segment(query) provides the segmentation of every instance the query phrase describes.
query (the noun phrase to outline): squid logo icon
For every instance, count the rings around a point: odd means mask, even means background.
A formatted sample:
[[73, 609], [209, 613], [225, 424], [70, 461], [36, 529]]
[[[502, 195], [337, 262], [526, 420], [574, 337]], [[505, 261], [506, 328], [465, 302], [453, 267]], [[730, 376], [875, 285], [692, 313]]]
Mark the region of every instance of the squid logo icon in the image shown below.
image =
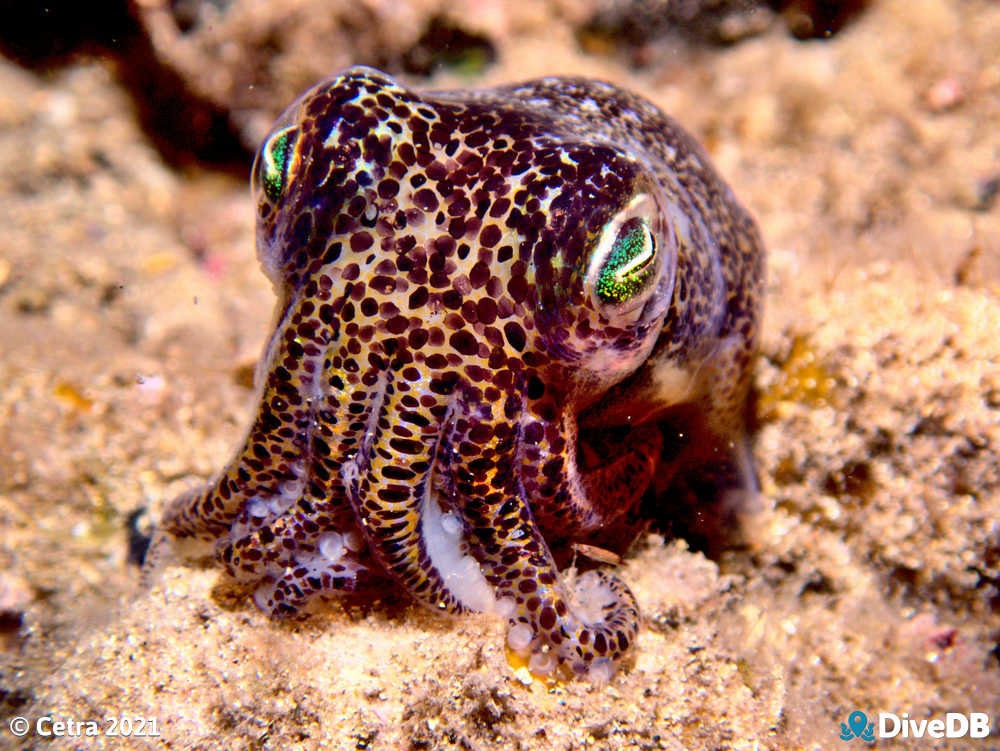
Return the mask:
[[869, 723], [867, 717], [863, 712], [855, 710], [849, 716], [846, 723], [841, 722], [841, 728], [840, 739], [848, 741], [854, 738], [859, 738], [864, 741], [872, 742], [875, 740], [874, 731], [874, 723]]

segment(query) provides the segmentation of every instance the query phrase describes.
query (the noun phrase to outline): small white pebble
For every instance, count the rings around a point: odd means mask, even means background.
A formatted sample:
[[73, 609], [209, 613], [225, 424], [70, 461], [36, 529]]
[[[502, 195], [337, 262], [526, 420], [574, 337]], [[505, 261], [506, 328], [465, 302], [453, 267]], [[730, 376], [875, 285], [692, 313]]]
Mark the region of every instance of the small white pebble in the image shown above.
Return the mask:
[[256, 606], [262, 611], [267, 612], [269, 603], [273, 595], [275, 587], [273, 582], [267, 581], [257, 587], [254, 592], [253, 599]]
[[158, 374], [145, 377], [141, 376], [137, 376], [137, 384], [140, 390], [147, 392], [157, 392], [162, 391], [165, 386], [164, 378]]
[[257, 498], [252, 498], [247, 505], [248, 514], [252, 517], [257, 518], [265, 518], [268, 514], [268, 503], [265, 499]]
[[534, 675], [541, 676], [547, 676], [555, 669], [556, 663], [555, 656], [551, 653], [545, 653], [539, 652], [531, 655], [528, 665], [529, 669]]
[[947, 77], [937, 81], [924, 93], [924, 99], [929, 109], [935, 112], [939, 112], [954, 108], [964, 101], [966, 95], [965, 86], [957, 77]]
[[534, 635], [530, 626], [526, 624], [516, 624], [510, 628], [507, 634], [507, 644], [514, 652], [524, 652], [530, 644]]
[[300, 481], [287, 481], [280, 484], [279, 489], [281, 495], [290, 500], [297, 500], [302, 494], [305, 485]]
[[614, 674], [614, 668], [610, 660], [597, 660], [592, 663], [587, 674], [589, 679], [595, 683], [602, 686], [609, 683]]
[[449, 536], [459, 536], [462, 531], [462, 526], [461, 522], [455, 514], [451, 513], [446, 513], [441, 516], [440, 522], [442, 530]]
[[345, 552], [345, 546], [343, 536], [335, 532], [331, 532], [321, 536], [318, 541], [318, 548], [321, 554], [331, 562], [337, 562], [342, 558]]

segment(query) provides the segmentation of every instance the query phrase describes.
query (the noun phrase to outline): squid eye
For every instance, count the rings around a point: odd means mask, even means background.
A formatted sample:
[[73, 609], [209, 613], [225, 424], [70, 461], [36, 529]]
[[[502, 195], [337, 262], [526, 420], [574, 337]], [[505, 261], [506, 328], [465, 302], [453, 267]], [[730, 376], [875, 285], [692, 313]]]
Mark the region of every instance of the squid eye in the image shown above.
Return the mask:
[[287, 182], [288, 172], [296, 141], [296, 129], [293, 125], [275, 132], [264, 145], [261, 151], [261, 166], [260, 179], [265, 194], [270, 201], [276, 202], [280, 199]]
[[618, 230], [617, 235], [604, 263], [598, 274], [594, 287], [595, 294], [602, 303], [615, 306], [626, 304], [648, 288], [651, 282], [655, 280], [657, 267], [657, 250], [655, 238], [643, 218], [633, 217], [624, 222]]

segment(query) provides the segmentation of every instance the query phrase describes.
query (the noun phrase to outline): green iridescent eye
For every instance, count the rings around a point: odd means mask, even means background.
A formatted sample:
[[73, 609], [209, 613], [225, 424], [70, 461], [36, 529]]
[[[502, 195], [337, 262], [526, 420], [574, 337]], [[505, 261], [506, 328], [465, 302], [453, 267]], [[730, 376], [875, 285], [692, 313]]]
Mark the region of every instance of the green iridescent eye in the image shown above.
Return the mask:
[[261, 183], [267, 198], [276, 203], [281, 196], [287, 181], [288, 171], [296, 139], [295, 127], [288, 127], [274, 133], [265, 144], [262, 150]]
[[655, 240], [646, 222], [641, 218], [633, 217], [622, 224], [610, 252], [599, 273], [594, 288], [596, 295], [601, 302], [611, 305], [617, 305], [627, 302], [645, 289], [652, 278], [656, 269], [656, 245]]

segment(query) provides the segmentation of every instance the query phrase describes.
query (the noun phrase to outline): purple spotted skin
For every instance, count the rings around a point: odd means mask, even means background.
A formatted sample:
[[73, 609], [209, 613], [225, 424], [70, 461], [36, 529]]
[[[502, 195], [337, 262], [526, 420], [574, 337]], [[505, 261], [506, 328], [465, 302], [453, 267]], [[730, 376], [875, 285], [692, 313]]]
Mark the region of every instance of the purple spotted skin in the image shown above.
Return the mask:
[[[554, 556], [574, 542], [624, 549], [642, 526], [639, 502], [690, 462], [688, 455], [715, 453], [752, 477], [745, 451], [745, 402], [759, 325], [764, 256], [756, 227], [693, 140], [649, 102], [609, 84], [574, 78], [549, 78], [482, 91], [413, 92], [372, 68], [355, 67], [316, 85], [286, 110], [261, 148], [254, 169], [258, 256], [279, 297], [275, 327], [258, 369], [259, 410], [241, 450], [214, 482], [169, 504], [161, 528], [175, 537], [209, 539], [228, 574], [253, 586], [256, 605], [277, 617], [297, 616], [346, 592], [374, 597], [396, 586], [438, 612], [494, 611], [509, 619], [508, 643], [537, 672], [609, 677], [635, 642], [640, 617], [634, 596], [617, 576], [600, 570], [581, 577], [573, 593], [561, 582]], [[662, 428], [679, 409], [698, 414], [704, 427], [698, 447], [679, 449]]]

